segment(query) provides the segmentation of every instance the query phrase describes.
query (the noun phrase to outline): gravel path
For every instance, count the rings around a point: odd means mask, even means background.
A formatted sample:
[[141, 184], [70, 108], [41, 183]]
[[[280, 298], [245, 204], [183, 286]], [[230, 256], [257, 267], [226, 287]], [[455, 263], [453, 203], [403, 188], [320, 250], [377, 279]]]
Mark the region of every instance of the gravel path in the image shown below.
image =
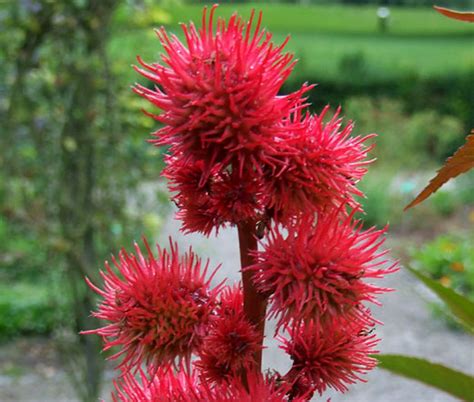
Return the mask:
[[[425, 299], [432, 297], [426, 290], [405, 271], [401, 270], [380, 283], [397, 290], [382, 297], [383, 307], [373, 309], [377, 318], [386, 324], [377, 330], [382, 339], [379, 350], [384, 353], [400, 353], [431, 358], [433, 360], [470, 373], [474, 373], [474, 343], [472, 338], [465, 334], [451, 331], [440, 322], [433, 319], [425, 303]], [[22, 345], [29, 340], [23, 340], [12, 344], [0, 346], [0, 402], [21, 401], [62, 402], [77, 401], [65, 375], [55, 361], [51, 351], [40, 346]], [[346, 401], [361, 402], [447, 402], [455, 400], [447, 395], [430, 388], [377, 369], [367, 376], [368, 383], [354, 385], [345, 395], [328, 392], [317, 400], [327, 400], [330, 396], [332, 402]], [[170, 235], [177, 240], [182, 250], [192, 245], [194, 250], [204, 258], [210, 258], [213, 267], [222, 262], [222, 267], [215, 278], [216, 282], [228, 278], [228, 284], [241, 279], [238, 270], [239, 259], [237, 234], [235, 229], [222, 230], [217, 237], [205, 238], [198, 235], [183, 236], [179, 231], [179, 223], [171, 215], [165, 224], [159, 240], [164, 245]], [[284, 373], [288, 369], [290, 362], [271, 338], [273, 333], [273, 325], [267, 325], [267, 348], [264, 354], [264, 366]], [[108, 391], [110, 384], [104, 394], [105, 400], [109, 400]], [[112, 374], [109, 371], [106, 376], [109, 385]]]

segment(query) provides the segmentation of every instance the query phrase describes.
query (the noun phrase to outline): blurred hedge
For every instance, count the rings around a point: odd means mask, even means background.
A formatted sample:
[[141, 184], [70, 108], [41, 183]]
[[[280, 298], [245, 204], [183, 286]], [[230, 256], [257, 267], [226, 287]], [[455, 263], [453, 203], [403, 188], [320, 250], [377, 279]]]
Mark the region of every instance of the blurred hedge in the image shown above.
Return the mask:
[[48, 291], [48, 287], [23, 282], [13, 284], [0, 286], [0, 340], [5, 340], [20, 335], [33, 335], [50, 334], [57, 326], [60, 321], [66, 306], [57, 306]]
[[[320, 77], [314, 77], [306, 75], [293, 78], [285, 85], [284, 92], [296, 90], [304, 82], [321, 82], [317, 88], [308, 94], [313, 110], [319, 110], [328, 103], [334, 106], [343, 104], [347, 99], [355, 96], [368, 95], [375, 97], [388, 97], [397, 99], [403, 102], [406, 112], [410, 113], [427, 109], [433, 109], [442, 114], [455, 115], [461, 120], [466, 129], [474, 126], [474, 115], [471, 108], [474, 103], [474, 69], [455, 74], [443, 75], [422, 76], [415, 73], [406, 72], [396, 76], [357, 71], [357, 68], [352, 68], [348, 74], [341, 74], [336, 80], [326, 76], [322, 83]], [[461, 145], [463, 138], [460, 138], [457, 146]]]

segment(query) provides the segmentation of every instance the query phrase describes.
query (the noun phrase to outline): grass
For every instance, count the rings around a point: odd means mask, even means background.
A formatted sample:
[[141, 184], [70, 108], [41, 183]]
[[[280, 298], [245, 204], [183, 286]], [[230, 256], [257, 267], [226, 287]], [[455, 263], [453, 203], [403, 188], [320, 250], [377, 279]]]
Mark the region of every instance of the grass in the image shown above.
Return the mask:
[[[421, 75], [443, 74], [474, 68], [474, 57], [472, 43], [474, 36], [474, 27], [444, 18], [429, 8], [393, 8], [389, 31], [385, 35], [377, 31], [376, 7], [356, 7], [332, 5], [307, 6], [256, 4], [248, 5], [221, 5], [216, 12], [221, 16], [228, 16], [236, 9], [246, 18], [252, 8], [263, 9], [263, 25], [273, 33], [276, 42], [282, 42], [288, 34], [292, 36], [287, 48], [300, 60], [295, 70], [295, 75], [326, 78], [332, 78], [340, 73], [341, 59], [348, 56], [359, 55], [371, 70], [385, 76], [396, 76], [401, 72], [415, 72]], [[181, 5], [169, 10], [161, 10], [128, 16], [123, 9], [118, 12], [115, 21], [115, 31], [109, 49], [114, 59], [126, 67], [134, 63], [137, 53], [147, 60], [157, 60], [161, 49], [152, 28], [165, 24], [169, 30], [180, 35], [178, 22], [191, 20], [198, 24], [201, 18], [202, 5]], [[127, 67], [125, 75], [132, 80], [136, 75]]]
[[[263, 2], [257, 2], [246, 4], [226, 4], [219, 7], [216, 12], [217, 16], [229, 17], [234, 11], [238, 11], [244, 18], [248, 18], [252, 9], [262, 10], [264, 16], [263, 25], [273, 32], [279, 32], [287, 34], [316, 33], [361, 34], [370, 35], [377, 34], [376, 6], [322, 5], [310, 5], [306, 6], [283, 4], [263, 4]], [[467, 24], [462, 24], [441, 16], [430, 8], [419, 8], [391, 7], [389, 35], [414, 36], [436, 36], [473, 34], [474, 30]], [[160, 25], [164, 22], [170, 25], [175, 25], [180, 22], [200, 22], [203, 5], [198, 4], [183, 4], [166, 10], [167, 16], [162, 13], [156, 14], [156, 19], [161, 21], [148, 21], [153, 25]], [[116, 17], [124, 23], [129, 17], [123, 9]]]
[[[367, 67], [382, 75], [397, 76], [401, 71], [416, 72], [421, 75], [440, 74], [446, 72], [470, 67], [474, 67], [470, 42], [464, 38], [454, 40], [450, 38], [427, 39], [426, 37], [405, 37], [357, 36], [324, 34], [306, 35], [293, 36], [287, 49], [296, 53], [301, 65], [296, 67], [295, 74], [326, 77], [331, 78], [339, 74], [339, 68], [341, 59], [346, 56], [361, 55]], [[443, 57], [440, 57], [440, 49], [443, 49]]]

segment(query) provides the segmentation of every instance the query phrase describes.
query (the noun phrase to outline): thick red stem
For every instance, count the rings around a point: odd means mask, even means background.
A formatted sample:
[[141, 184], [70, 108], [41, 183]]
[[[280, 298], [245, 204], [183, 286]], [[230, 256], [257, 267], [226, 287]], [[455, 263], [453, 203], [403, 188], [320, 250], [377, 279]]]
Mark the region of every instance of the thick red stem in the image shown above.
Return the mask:
[[[258, 332], [260, 337], [260, 345], [263, 345], [267, 299], [257, 292], [252, 280], [253, 273], [242, 271], [243, 292], [244, 304], [244, 312], [248, 320], [254, 325]], [[243, 268], [253, 264], [255, 262], [253, 257], [250, 252], [257, 249], [256, 223], [251, 221], [239, 225], [238, 228], [240, 252], [241, 266]], [[262, 360], [262, 353], [261, 350], [255, 354], [255, 360], [259, 371], [261, 370]]]

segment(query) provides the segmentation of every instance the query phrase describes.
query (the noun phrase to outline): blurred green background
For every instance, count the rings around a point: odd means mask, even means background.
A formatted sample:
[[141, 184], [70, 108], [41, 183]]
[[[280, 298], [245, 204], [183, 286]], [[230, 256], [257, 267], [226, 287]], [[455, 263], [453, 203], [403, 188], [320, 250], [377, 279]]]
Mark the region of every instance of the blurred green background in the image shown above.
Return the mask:
[[[150, 132], [158, 127], [140, 112], [147, 105], [128, 89], [137, 80], [145, 84], [131, 67], [139, 53], [146, 61], [158, 61], [161, 50], [153, 28], [163, 25], [181, 37], [178, 22], [199, 21], [204, 2], [131, 0], [73, 0], [67, 1], [23, 0], [0, 2], [0, 107], [2, 127], [0, 142], [0, 342], [5, 345], [19, 337], [53, 337], [58, 348], [76, 357], [66, 361], [80, 399], [92, 400], [99, 391], [102, 368], [99, 340], [75, 336], [79, 330], [98, 325], [88, 315], [95, 303], [82, 278], [87, 275], [95, 279], [104, 259], [143, 234], [156, 235], [169, 213], [166, 191], [157, 183], [162, 165], [161, 151], [146, 143]], [[432, 1], [299, 1], [223, 2], [216, 14], [226, 16], [237, 10], [246, 18], [253, 7], [264, 12], [263, 22], [278, 44], [291, 34], [288, 48], [299, 61], [283, 91], [290, 92], [306, 81], [319, 84], [309, 95], [315, 113], [328, 103], [334, 108], [341, 104], [345, 116], [356, 121], [356, 134], [379, 133], [373, 155], [377, 160], [360, 186], [366, 192], [364, 221], [367, 226], [391, 224], [392, 243], [400, 256], [423, 262], [424, 268], [446, 284], [473, 296], [474, 274], [472, 247], [467, 246], [473, 235], [474, 209], [473, 173], [451, 183], [414, 210], [403, 214], [402, 209], [424, 185], [443, 161], [457, 149], [474, 123], [474, 26], [446, 19], [431, 9]], [[445, 256], [437, 246], [411, 251], [424, 242], [449, 242], [435, 237], [447, 230], [450, 247], [464, 251]], [[474, 9], [473, 0], [436, 2], [457, 9]], [[389, 6], [390, 15], [385, 21], [376, 16], [380, 6]], [[447, 261], [450, 269], [439, 268], [439, 261]]]

